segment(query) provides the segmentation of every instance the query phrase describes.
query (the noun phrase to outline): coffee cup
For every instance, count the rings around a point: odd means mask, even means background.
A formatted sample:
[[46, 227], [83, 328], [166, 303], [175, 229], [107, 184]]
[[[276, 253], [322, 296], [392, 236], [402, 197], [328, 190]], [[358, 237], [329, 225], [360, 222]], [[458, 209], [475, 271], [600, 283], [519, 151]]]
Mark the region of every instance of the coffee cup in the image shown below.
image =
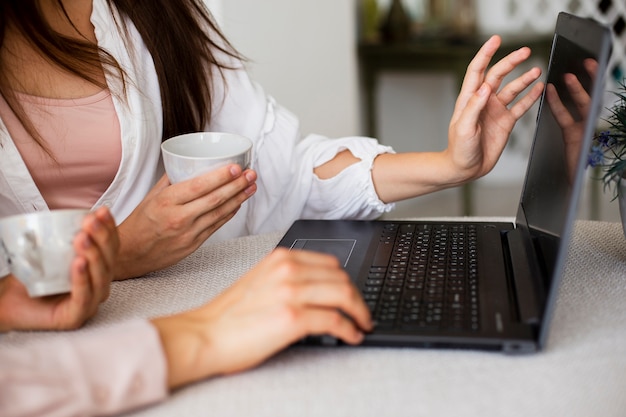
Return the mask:
[[238, 164], [243, 169], [249, 168], [253, 145], [251, 140], [243, 136], [231, 133], [213, 132], [196, 132], [172, 137], [161, 144], [162, 155], [166, 173], [172, 184], [187, 180], [230, 164]]
[[0, 252], [3, 251], [7, 260], [12, 273], [26, 288], [30, 297], [36, 297], [69, 292], [71, 288], [71, 265], [75, 256], [73, 245], [74, 238], [81, 229], [83, 220], [89, 211], [78, 209], [56, 210], [15, 215], [0, 219]]

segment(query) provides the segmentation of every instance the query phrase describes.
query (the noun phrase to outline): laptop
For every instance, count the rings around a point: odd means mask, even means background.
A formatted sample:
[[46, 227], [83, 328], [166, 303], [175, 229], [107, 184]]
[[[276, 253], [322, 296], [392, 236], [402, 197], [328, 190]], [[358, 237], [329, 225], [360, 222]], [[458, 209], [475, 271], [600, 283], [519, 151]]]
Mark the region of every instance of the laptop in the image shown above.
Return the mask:
[[[509, 353], [526, 353], [539, 351], [545, 345], [563, 271], [582, 186], [588, 155], [604, 93], [604, 76], [612, 48], [610, 30], [595, 21], [562, 12], [558, 15], [545, 86], [553, 85], [558, 95], [556, 101], [547, 86], [540, 100], [533, 145], [514, 223], [458, 221], [419, 221], [297, 220], [288, 230], [278, 245], [287, 248], [312, 250], [335, 255], [358, 287], [371, 311], [376, 328], [364, 337], [363, 346], [433, 347], [481, 349]], [[590, 105], [578, 107], [565, 82], [565, 74], [574, 74], [590, 99]], [[342, 343], [329, 335], [305, 337], [300, 343], [332, 346]], [[567, 112], [576, 122], [576, 128], [563, 130], [556, 117], [557, 109]]]

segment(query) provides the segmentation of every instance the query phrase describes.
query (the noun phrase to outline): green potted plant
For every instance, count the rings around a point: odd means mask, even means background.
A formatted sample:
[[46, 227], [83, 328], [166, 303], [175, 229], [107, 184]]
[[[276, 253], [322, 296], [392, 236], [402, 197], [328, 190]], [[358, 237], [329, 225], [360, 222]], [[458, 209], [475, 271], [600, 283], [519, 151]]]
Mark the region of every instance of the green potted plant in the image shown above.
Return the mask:
[[612, 190], [614, 198], [618, 199], [622, 224], [626, 236], [626, 84], [622, 82], [618, 91], [614, 93], [618, 99], [609, 110], [609, 115], [605, 120], [608, 124], [608, 129], [602, 131], [594, 138], [588, 161], [590, 166], [598, 168], [601, 175], [599, 179], [603, 182], [604, 191]]

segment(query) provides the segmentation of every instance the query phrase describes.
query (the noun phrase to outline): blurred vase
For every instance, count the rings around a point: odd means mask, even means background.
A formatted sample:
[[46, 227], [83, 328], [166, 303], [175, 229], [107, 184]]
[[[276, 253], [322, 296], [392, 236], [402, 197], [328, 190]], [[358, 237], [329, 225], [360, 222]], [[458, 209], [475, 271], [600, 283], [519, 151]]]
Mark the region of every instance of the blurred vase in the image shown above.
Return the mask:
[[378, 39], [379, 35], [379, 8], [377, 0], [360, 0], [361, 33], [362, 39], [366, 41], [372, 41]]
[[381, 30], [382, 31], [383, 39], [388, 42], [401, 42], [406, 41], [409, 39], [411, 32], [411, 27], [412, 23], [409, 15], [403, 5], [401, 0], [393, 0], [390, 6]]
[[476, 11], [475, 0], [455, 0], [452, 5], [451, 16], [451, 28], [453, 35], [462, 37], [472, 35], [476, 29]]

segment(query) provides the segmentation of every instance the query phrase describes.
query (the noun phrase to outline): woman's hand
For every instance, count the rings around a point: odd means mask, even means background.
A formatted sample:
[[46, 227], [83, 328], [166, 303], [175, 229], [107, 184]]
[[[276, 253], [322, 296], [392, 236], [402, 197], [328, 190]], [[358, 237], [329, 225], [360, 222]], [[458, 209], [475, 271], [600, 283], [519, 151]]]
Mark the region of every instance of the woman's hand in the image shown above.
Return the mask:
[[481, 177], [493, 169], [505, 146], [515, 124], [531, 107], [541, 95], [544, 83], [537, 83], [524, 95], [519, 95], [541, 76], [541, 70], [535, 67], [500, 88], [504, 78], [530, 56], [531, 50], [525, 47], [511, 53], [488, 69], [489, 64], [501, 43], [499, 36], [493, 36], [482, 47], [469, 65], [455, 108], [449, 128], [449, 143], [446, 152], [452, 168], [458, 177], [452, 181], [460, 183]]
[[449, 127], [447, 149], [441, 152], [417, 152], [379, 155], [375, 160], [373, 170], [374, 185], [380, 199], [385, 202], [393, 202], [460, 185], [484, 175], [493, 169], [505, 146], [516, 122], [528, 111], [541, 95], [544, 83], [536, 83], [527, 93], [522, 93], [540, 77], [540, 68], [533, 68], [500, 88], [505, 77], [530, 56], [530, 48], [522, 48], [511, 53], [489, 68], [489, 64], [502, 42], [498, 36], [494, 36], [483, 45], [469, 65], [455, 107]]
[[335, 257], [312, 252], [277, 249], [232, 286], [208, 304], [195, 310], [168, 317], [152, 320], [160, 334], [168, 364], [168, 384], [173, 388], [199, 379], [222, 374], [230, 374], [256, 366], [279, 351], [310, 334], [330, 334], [350, 344], [359, 344], [362, 340], [364, 331], [371, 331], [372, 325], [368, 308]]
[[134, 277], [172, 265], [194, 251], [218, 229], [234, 216], [243, 202], [256, 192], [256, 173], [251, 170], [242, 171], [238, 165], [231, 165], [192, 179], [171, 185], [164, 175], [142, 202], [119, 227], [121, 243], [120, 255], [115, 279], [122, 279]]
[[75, 237], [73, 243], [76, 255], [71, 268], [72, 291], [68, 294], [34, 298], [29, 296], [25, 287], [12, 274], [0, 280], [0, 331], [19, 330], [36, 330], [51, 329], [58, 330], [73, 329], [79, 327], [97, 312], [99, 304], [108, 298], [113, 272], [113, 266], [116, 259], [119, 243], [115, 222], [105, 206], [87, 215], [83, 222], [82, 229]]

